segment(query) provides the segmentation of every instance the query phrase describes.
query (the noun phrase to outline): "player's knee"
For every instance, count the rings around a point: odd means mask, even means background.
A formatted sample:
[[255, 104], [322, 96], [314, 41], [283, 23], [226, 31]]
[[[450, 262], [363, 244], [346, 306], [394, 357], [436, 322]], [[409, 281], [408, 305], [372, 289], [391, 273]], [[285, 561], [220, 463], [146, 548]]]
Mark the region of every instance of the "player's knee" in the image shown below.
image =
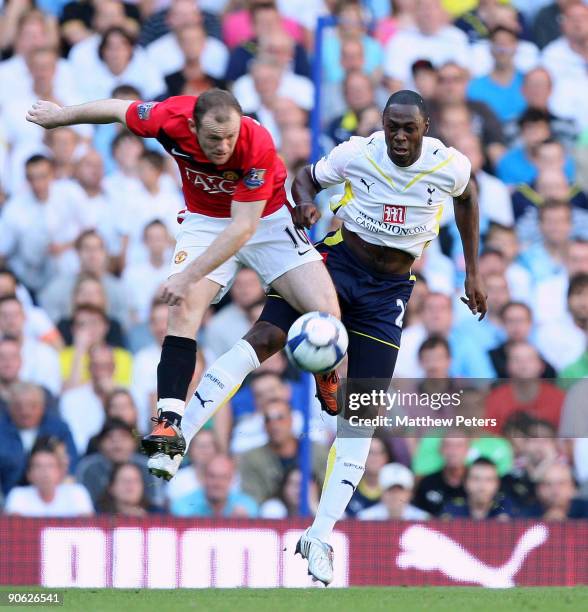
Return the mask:
[[200, 327], [211, 298], [203, 290], [202, 286], [197, 285], [190, 288], [185, 299], [179, 305], [169, 306], [168, 333], [174, 335], [174, 331], [179, 333], [175, 335], [183, 335], [189, 337], [194, 337]]
[[169, 306], [169, 311], [167, 331], [168, 335], [182, 336], [187, 337], [195, 337], [199, 324], [199, 320], [183, 303], [175, 306]]
[[339, 319], [341, 318], [341, 313], [339, 303], [336, 294], [330, 295], [326, 294], [320, 302], [316, 309], [322, 312], [326, 312], [334, 316]]
[[276, 326], [266, 321], [258, 321], [243, 338], [253, 347], [260, 362], [262, 362], [283, 348], [286, 341], [286, 336], [285, 332]]

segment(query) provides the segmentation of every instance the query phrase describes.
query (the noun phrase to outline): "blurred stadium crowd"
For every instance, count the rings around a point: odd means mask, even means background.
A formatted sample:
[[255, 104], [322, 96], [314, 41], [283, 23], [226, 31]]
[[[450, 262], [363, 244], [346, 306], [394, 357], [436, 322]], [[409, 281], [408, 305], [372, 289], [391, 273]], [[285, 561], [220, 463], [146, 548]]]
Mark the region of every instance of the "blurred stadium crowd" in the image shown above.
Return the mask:
[[[392, 0], [87, 0], [0, 0], [0, 323], [0, 493], [5, 512], [25, 516], [73, 516], [112, 512], [132, 516], [168, 512], [180, 516], [296, 517], [301, 483], [298, 454], [303, 412], [310, 406], [313, 474], [308, 503], [316, 509], [334, 426], [318, 407], [307, 379], [292, 369], [282, 354], [268, 361], [192, 443], [185, 466], [169, 484], [150, 477], [136, 440], [148, 430], [155, 404], [156, 369], [166, 328], [167, 308], [156, 297], [167, 274], [178, 212], [184, 206], [175, 167], [156, 142], [144, 141], [117, 125], [62, 128], [47, 132], [23, 118], [36, 98], [69, 105], [103, 97], [154, 100], [182, 94], [196, 95], [214, 86], [231, 88], [245, 111], [269, 129], [287, 166], [290, 181], [311, 155], [309, 114], [315, 102], [311, 62], [322, 62], [321, 145], [324, 152], [353, 135], [368, 135], [380, 127], [380, 110], [389, 93], [401, 88], [416, 88], [428, 102], [432, 117], [430, 133], [469, 155], [480, 194], [482, 246], [480, 267], [488, 292], [489, 316], [478, 324], [458, 300], [464, 277], [463, 257], [449, 205], [442, 220], [439, 239], [414, 266], [419, 281], [409, 304], [397, 368], [397, 377], [508, 379], [479, 394], [488, 414], [501, 416], [502, 437], [397, 439], [383, 434], [374, 438], [365, 474], [349, 505], [348, 516], [360, 519], [426, 519], [433, 516], [507, 519], [511, 517], [588, 518], [588, 440], [573, 438], [586, 420], [588, 299], [588, 8], [581, 0]], [[254, 271], [242, 269], [226, 301], [210, 311], [200, 337], [195, 385], [205, 366], [233, 345], [258, 317], [265, 294]], [[312, 57], [316, 18], [330, 13], [339, 21], [325, 31], [322, 58]], [[320, 231], [337, 226], [329, 211], [326, 192]]]

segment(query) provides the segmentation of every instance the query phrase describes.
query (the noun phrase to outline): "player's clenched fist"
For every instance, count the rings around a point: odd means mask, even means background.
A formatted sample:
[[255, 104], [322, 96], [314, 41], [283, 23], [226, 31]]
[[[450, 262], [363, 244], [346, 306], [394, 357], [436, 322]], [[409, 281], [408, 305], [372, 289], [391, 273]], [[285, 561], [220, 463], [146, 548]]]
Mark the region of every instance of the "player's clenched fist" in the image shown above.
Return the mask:
[[468, 306], [473, 315], [479, 315], [479, 320], [482, 320], [485, 316], [488, 310], [487, 303], [487, 296], [482, 284], [481, 279], [477, 276], [466, 275], [465, 288], [466, 297], [460, 297], [461, 301]]
[[179, 305], [182, 301], [186, 299], [191, 281], [185, 273], [181, 272], [171, 276], [163, 286], [161, 298], [170, 306]]
[[297, 205], [292, 211], [292, 216], [294, 224], [299, 227], [304, 227], [308, 229], [320, 219], [321, 213], [315, 205], [311, 203]]
[[27, 121], [37, 124], [46, 129], [51, 129], [62, 125], [63, 113], [62, 107], [52, 102], [40, 100], [33, 104], [27, 113], [26, 117]]

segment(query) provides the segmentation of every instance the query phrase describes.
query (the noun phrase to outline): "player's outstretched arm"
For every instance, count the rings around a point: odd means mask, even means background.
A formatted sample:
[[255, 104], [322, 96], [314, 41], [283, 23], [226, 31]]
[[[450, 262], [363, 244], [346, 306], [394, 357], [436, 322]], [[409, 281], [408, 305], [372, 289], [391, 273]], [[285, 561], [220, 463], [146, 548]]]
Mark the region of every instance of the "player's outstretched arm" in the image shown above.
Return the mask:
[[292, 212], [293, 222], [300, 227], [304, 227], [308, 229], [320, 219], [321, 214], [318, 208], [314, 203], [314, 199], [321, 188], [313, 178], [312, 173], [312, 167], [308, 164], [298, 172], [292, 185], [292, 195], [296, 206]]
[[477, 189], [475, 183], [470, 179], [464, 191], [461, 195], [454, 198], [454, 209], [456, 222], [462, 242], [466, 269], [465, 291], [466, 297], [461, 299], [469, 308], [474, 315], [479, 314], [479, 320], [483, 319], [487, 311], [486, 294], [479, 275], [478, 266], [479, 232], [479, 212], [477, 196]]
[[267, 201], [243, 202], [233, 201], [231, 211], [232, 215], [231, 222], [217, 237], [202, 255], [195, 260], [180, 273], [174, 275], [165, 283], [162, 297], [170, 305], [176, 305], [186, 298], [190, 286], [196, 283], [239, 251], [252, 236], [255, 232], [266, 202]]
[[77, 124], [102, 124], [119, 122], [126, 125], [126, 113], [132, 102], [127, 100], [105, 99], [72, 106], [63, 107], [49, 101], [40, 100], [34, 103], [27, 113], [26, 120], [48, 129]]

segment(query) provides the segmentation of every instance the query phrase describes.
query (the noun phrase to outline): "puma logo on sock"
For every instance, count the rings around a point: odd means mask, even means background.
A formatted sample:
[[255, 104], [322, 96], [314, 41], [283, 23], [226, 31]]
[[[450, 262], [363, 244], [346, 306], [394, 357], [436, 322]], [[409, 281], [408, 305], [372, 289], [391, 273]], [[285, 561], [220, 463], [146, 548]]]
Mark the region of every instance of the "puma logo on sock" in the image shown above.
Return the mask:
[[206, 400], [202, 398], [198, 392], [199, 391], [195, 391], [194, 395], [200, 402], [203, 408], [205, 408], [205, 404], [208, 402], [212, 402], [214, 400]]
[[352, 488], [353, 492], [355, 492], [356, 486], [352, 484], [353, 483], [346, 479], [341, 481], [342, 484], [346, 484], [350, 486]]

